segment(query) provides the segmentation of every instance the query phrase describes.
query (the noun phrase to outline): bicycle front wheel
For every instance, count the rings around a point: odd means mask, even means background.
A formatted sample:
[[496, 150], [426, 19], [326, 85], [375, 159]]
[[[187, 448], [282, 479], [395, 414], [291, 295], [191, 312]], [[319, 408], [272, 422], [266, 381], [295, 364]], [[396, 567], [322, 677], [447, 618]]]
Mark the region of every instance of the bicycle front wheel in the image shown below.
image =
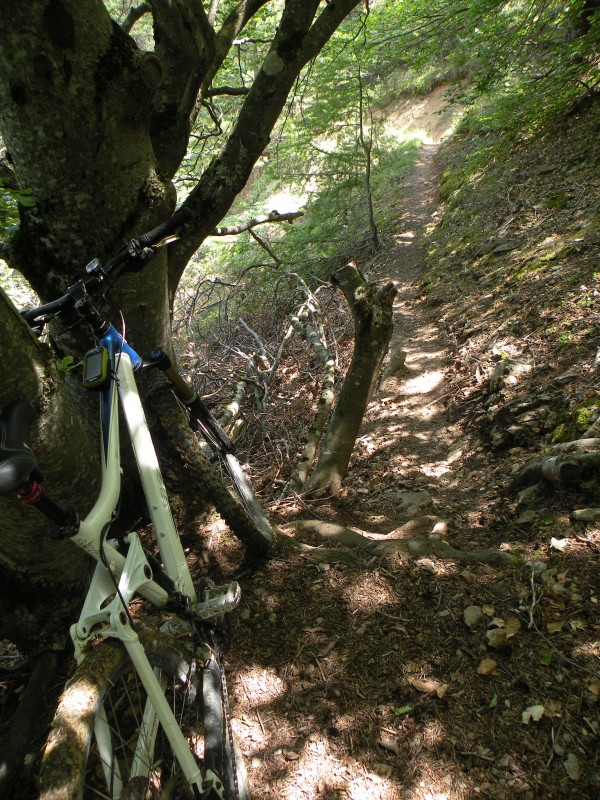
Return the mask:
[[[119, 800], [198, 799], [185, 779], [168, 741], [131, 661], [120, 643], [108, 640], [92, 650], [70, 681], [61, 698], [42, 763], [40, 800], [95, 800], [101, 798]], [[144, 641], [146, 653], [189, 746], [205, 776], [208, 765], [221, 779], [212, 791], [208, 787], [201, 797], [223, 796], [227, 800], [249, 800], [246, 775], [239, 750], [227, 725], [225, 711], [205, 713], [203, 701], [203, 663], [197, 662], [167, 635], [153, 630]]]
[[237, 458], [231, 453], [224, 454], [218, 453], [218, 458], [226, 486], [240, 507], [254, 531], [251, 544], [257, 550], [266, 550], [272, 545], [274, 538], [271, 526]]

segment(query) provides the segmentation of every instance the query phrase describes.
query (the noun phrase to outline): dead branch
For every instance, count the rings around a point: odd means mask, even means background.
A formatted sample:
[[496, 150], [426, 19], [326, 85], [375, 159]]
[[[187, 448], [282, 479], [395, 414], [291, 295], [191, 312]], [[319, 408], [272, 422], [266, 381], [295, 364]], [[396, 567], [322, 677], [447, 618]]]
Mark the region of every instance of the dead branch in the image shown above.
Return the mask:
[[519, 490], [545, 480], [551, 483], [574, 483], [600, 467], [600, 451], [577, 453], [577, 449], [586, 441], [596, 441], [594, 440], [580, 440], [576, 442], [566, 443], [572, 446], [574, 453], [564, 452], [557, 454], [551, 454], [531, 459], [509, 484], [505, 491], [508, 496]]
[[259, 225], [267, 223], [280, 222], [287, 222], [292, 223], [294, 219], [303, 216], [304, 212], [300, 211], [294, 212], [289, 212], [281, 214], [276, 211], [271, 211], [269, 214], [257, 216], [252, 218], [246, 222], [235, 225], [214, 228], [209, 235], [214, 236], [219, 236], [236, 235]]
[[392, 302], [398, 290], [393, 282], [383, 284], [369, 283], [354, 264], [350, 263], [340, 269], [330, 279], [343, 293], [351, 309], [354, 323], [354, 348], [352, 360], [321, 447], [316, 468], [307, 485], [312, 496], [325, 496], [338, 493], [346, 473], [357, 435], [372, 391], [381, 362], [386, 354], [392, 331]]
[[277, 266], [281, 266], [282, 260], [275, 252], [271, 245], [263, 239], [257, 235], [254, 231], [250, 229], [250, 234], [255, 241], [269, 254], [274, 261]]

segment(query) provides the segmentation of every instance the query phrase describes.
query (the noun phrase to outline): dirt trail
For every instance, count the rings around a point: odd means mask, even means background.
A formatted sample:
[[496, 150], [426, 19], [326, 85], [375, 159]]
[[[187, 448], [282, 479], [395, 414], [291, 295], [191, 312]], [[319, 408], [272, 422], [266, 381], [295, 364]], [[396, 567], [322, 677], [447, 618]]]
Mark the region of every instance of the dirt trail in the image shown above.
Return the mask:
[[[250, 771], [254, 800], [463, 800], [598, 798], [597, 729], [597, 578], [588, 557], [593, 540], [583, 539], [571, 556], [549, 549], [547, 524], [556, 516], [553, 534], [577, 538], [578, 532], [551, 496], [538, 527], [521, 522], [516, 505], [500, 494], [500, 485], [511, 473], [511, 463], [482, 439], [464, 390], [471, 387], [468, 369], [462, 376], [434, 305], [422, 295], [425, 233], [437, 214], [437, 143], [450, 123], [435, 115], [430, 99], [416, 108], [399, 104], [388, 125], [430, 128], [399, 205], [397, 232], [365, 270], [369, 279], [397, 281], [393, 344], [407, 353], [404, 369], [374, 392], [341, 495], [329, 504], [309, 504], [291, 509], [288, 515], [346, 526], [372, 539], [429, 538], [432, 532], [463, 552], [483, 547], [502, 551], [509, 563], [499, 567], [479, 560], [466, 566], [452, 556], [412, 558], [395, 547], [379, 554], [339, 547], [339, 558], [329, 557], [336, 546], [303, 526], [301, 540], [315, 546], [308, 559], [301, 551], [283, 550], [260, 571], [242, 575], [243, 605], [234, 622], [234, 647], [229, 658], [234, 721]], [[462, 420], [448, 420], [454, 394], [461, 401]], [[493, 319], [486, 337], [486, 358], [501, 320]], [[459, 297], [452, 312], [460, 321], [464, 303]], [[479, 417], [485, 417], [485, 393], [479, 393]], [[433, 532], [432, 520], [446, 520]]]
[[[372, 473], [367, 517], [373, 517], [375, 496], [381, 500], [378, 532], [387, 533], [394, 524], [399, 524], [414, 516], [416, 510], [447, 520], [458, 507], [468, 513], [471, 492], [479, 489], [464, 484], [463, 476], [455, 474], [453, 465], [464, 455], [466, 444], [459, 428], [448, 422], [445, 402], [449, 391], [445, 378], [445, 371], [450, 359], [434, 310], [427, 306], [421, 290], [425, 265], [424, 241], [427, 230], [435, 221], [438, 211], [439, 170], [436, 157], [440, 131], [448, 129], [448, 119], [442, 120], [434, 113], [442, 97], [440, 89], [428, 105], [428, 116], [422, 115], [419, 121], [424, 124], [428, 120], [437, 127], [427, 133], [414, 169], [404, 184], [397, 229], [392, 246], [368, 274], [371, 279], [394, 280], [399, 290], [394, 305], [394, 330], [389, 353], [400, 350], [406, 353], [405, 365], [381, 384], [368, 409], [354, 457], [353, 466], [364, 459]], [[354, 489], [350, 476], [348, 495]], [[421, 498], [412, 498], [414, 492], [423, 494]], [[415, 509], [413, 500], [417, 501], [419, 508]], [[404, 111], [399, 118], [407, 117]]]
[[[432, 591], [429, 572], [396, 554], [380, 561], [375, 569], [369, 555], [356, 554], [356, 564], [311, 562], [287, 554], [270, 562], [264, 571], [248, 577], [238, 626], [232, 677], [236, 729], [250, 770], [255, 800], [419, 800], [438, 790], [449, 800], [469, 797], [472, 784], [452, 758], [424, 753], [438, 723], [435, 710], [424, 727], [409, 716], [398, 716], [407, 675], [415, 681], [432, 672], [433, 651], [423, 645], [423, 632], [430, 623]], [[452, 481], [450, 447], [457, 434], [447, 422], [443, 411], [445, 350], [440, 330], [420, 298], [423, 269], [423, 235], [437, 209], [438, 172], [435, 159], [437, 142], [425, 142], [412, 174], [407, 178], [397, 234], [367, 273], [368, 277], [398, 282], [392, 348], [399, 347], [407, 353], [405, 368], [375, 393], [364, 422], [344, 494], [338, 503], [313, 509], [315, 517], [345, 523], [371, 536], [388, 535], [396, 527], [420, 514], [441, 516]], [[459, 713], [453, 720], [459, 730], [464, 724]]]
[[398, 373], [387, 378], [374, 397], [367, 419], [367, 430], [378, 431], [384, 418], [386, 428], [395, 434], [392, 449], [393, 464], [399, 457], [403, 472], [409, 471], [414, 481], [430, 483], [444, 474], [448, 478], [449, 465], [445, 458], [449, 447], [456, 435], [445, 419], [442, 401], [445, 395], [444, 368], [448, 358], [441, 332], [434, 318], [424, 306], [420, 288], [423, 279], [424, 261], [423, 245], [424, 233], [437, 210], [438, 173], [435, 161], [436, 145], [424, 144], [412, 174], [405, 184], [405, 207], [399, 218], [400, 231], [395, 237], [395, 257], [387, 262], [387, 272], [380, 271], [380, 278], [394, 280], [399, 289], [394, 306], [394, 332], [389, 351], [403, 350], [406, 354], [405, 364]]

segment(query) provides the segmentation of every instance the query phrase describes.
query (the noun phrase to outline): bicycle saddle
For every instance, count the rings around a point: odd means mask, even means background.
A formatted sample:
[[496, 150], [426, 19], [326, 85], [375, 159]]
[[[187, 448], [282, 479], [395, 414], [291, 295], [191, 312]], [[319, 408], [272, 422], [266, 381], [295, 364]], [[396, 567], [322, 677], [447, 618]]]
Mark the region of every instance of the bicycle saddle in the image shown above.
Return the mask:
[[6, 494], [22, 487], [27, 483], [31, 475], [38, 467], [37, 461], [28, 444], [31, 424], [35, 413], [29, 403], [23, 400], [17, 400], [8, 404], [0, 414], [0, 494]]

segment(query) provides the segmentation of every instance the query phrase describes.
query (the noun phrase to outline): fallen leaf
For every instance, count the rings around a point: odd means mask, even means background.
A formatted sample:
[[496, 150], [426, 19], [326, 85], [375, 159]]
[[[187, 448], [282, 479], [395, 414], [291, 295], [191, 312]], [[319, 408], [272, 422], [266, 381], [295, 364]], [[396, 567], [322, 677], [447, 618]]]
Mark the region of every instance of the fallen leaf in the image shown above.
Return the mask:
[[473, 605], [466, 608], [463, 615], [464, 621], [468, 628], [472, 629], [483, 616], [483, 611], [481, 607]]
[[550, 543], [551, 547], [561, 552], [564, 552], [570, 541], [568, 538], [558, 539], [552, 536]]
[[435, 691], [436, 694], [438, 698], [442, 699], [447, 693], [450, 688], [451, 684], [445, 683], [439, 686]]
[[521, 628], [521, 623], [518, 618], [514, 617], [508, 617], [505, 624], [506, 638], [510, 638], [515, 635]]
[[551, 633], [560, 632], [564, 626], [565, 622], [564, 620], [556, 620], [558, 621], [548, 622], [547, 625], [547, 630]]
[[553, 717], [560, 717], [562, 712], [562, 707], [559, 701], [550, 699], [545, 702], [544, 707], [544, 716], [552, 718]]
[[377, 776], [380, 776], [384, 778], [389, 778], [392, 773], [392, 766], [387, 764], [381, 763], [375, 763], [373, 766], [373, 770], [375, 774], [368, 777], [372, 780]]
[[584, 621], [580, 619], [574, 619], [576, 620], [571, 620], [570, 619], [569, 624], [573, 630], [576, 630], [581, 629], [587, 627], [587, 623]]
[[563, 746], [559, 744], [557, 740], [553, 740], [553, 752], [560, 757], [564, 756], [565, 752], [564, 748]]
[[506, 642], [506, 632], [505, 628], [494, 628], [486, 632], [486, 638], [490, 647], [496, 648], [500, 648], [504, 646]]
[[489, 657], [485, 657], [480, 663], [477, 672], [482, 675], [488, 675], [493, 673], [497, 669], [497, 664], [495, 660]]
[[575, 781], [579, 780], [581, 774], [581, 770], [579, 760], [577, 756], [573, 753], [569, 753], [567, 757], [563, 763], [565, 769], [570, 779]]
[[415, 563], [420, 567], [434, 574], [438, 574], [439, 570], [438, 566], [437, 566], [433, 560], [426, 558], [419, 558]]
[[400, 755], [400, 749], [396, 740], [391, 738], [388, 736], [382, 736], [377, 743], [381, 748], [392, 752], [396, 755]]
[[532, 720], [537, 722], [541, 719], [544, 713], [544, 705], [537, 704], [529, 707], [525, 709], [522, 713], [522, 723], [527, 724]]
[[414, 688], [421, 692], [426, 693], [433, 693], [437, 691], [441, 685], [442, 685], [440, 681], [432, 680], [426, 680], [410, 677], [409, 682]]
[[600, 679], [596, 678], [589, 683], [588, 688], [589, 691], [596, 696], [600, 696]]
[[484, 604], [482, 608], [483, 611], [486, 616], [493, 617], [493, 616], [495, 612], [495, 608], [493, 604]]

